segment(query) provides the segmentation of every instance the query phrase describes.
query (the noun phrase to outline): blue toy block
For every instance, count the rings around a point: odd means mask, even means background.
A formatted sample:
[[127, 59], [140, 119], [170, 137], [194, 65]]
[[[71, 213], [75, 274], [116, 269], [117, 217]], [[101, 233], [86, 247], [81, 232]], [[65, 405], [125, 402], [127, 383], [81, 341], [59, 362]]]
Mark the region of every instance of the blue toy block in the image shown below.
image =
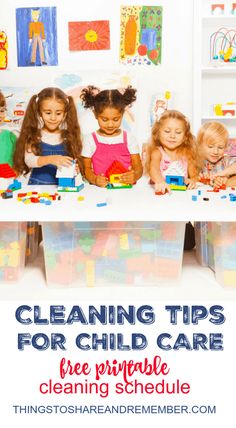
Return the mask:
[[184, 177], [182, 176], [177, 176], [167, 175], [166, 178], [166, 183], [169, 184], [174, 184], [179, 186], [183, 186], [185, 185], [184, 181]]
[[63, 187], [75, 187], [75, 179], [74, 177], [72, 178], [59, 177], [58, 180], [58, 186]]
[[16, 179], [14, 179], [12, 184], [8, 187], [8, 189], [13, 191], [20, 190], [22, 186], [20, 182]]

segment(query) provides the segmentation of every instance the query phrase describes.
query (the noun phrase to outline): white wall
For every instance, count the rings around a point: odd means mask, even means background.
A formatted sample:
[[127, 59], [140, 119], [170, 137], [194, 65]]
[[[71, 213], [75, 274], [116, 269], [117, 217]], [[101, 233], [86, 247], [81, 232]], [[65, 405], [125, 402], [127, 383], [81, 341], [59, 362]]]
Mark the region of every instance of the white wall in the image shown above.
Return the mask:
[[[42, 0], [38, 1], [32, 0], [9, 0], [4, 3], [0, 16], [0, 29], [7, 32], [9, 44], [9, 65], [8, 70], [0, 71], [0, 88], [7, 86], [45, 87], [52, 85], [56, 76], [62, 73], [77, 72], [84, 70], [93, 70], [95, 77], [98, 70], [127, 71], [127, 66], [119, 65], [120, 5], [154, 5], [163, 6], [162, 62], [160, 66], [131, 66], [131, 73], [135, 74], [139, 91], [136, 133], [140, 141], [146, 138], [149, 133], [149, 117], [148, 113], [151, 94], [168, 90], [173, 93], [174, 108], [181, 110], [192, 120], [192, 40], [193, 18], [193, 0], [146, 0], [140, 3], [136, 0], [76, 0]], [[16, 36], [15, 9], [19, 7], [57, 6], [58, 54], [58, 66], [50, 67], [17, 67]], [[103, 19], [110, 21], [111, 41], [111, 49], [106, 51], [94, 51], [72, 52], [68, 51], [68, 21], [92, 20]]]

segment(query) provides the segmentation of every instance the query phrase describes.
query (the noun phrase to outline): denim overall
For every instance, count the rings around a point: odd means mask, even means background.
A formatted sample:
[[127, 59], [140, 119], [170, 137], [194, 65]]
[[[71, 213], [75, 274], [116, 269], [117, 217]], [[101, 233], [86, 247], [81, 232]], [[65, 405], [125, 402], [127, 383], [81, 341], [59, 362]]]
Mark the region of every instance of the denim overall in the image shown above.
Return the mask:
[[[30, 176], [28, 184], [31, 185], [58, 185], [58, 179], [56, 178], [57, 166], [49, 164], [45, 166], [37, 168], [33, 168]], [[66, 148], [64, 142], [56, 145], [52, 145], [42, 142], [41, 142], [40, 146], [41, 152], [40, 156], [47, 156], [58, 155], [67, 156]]]

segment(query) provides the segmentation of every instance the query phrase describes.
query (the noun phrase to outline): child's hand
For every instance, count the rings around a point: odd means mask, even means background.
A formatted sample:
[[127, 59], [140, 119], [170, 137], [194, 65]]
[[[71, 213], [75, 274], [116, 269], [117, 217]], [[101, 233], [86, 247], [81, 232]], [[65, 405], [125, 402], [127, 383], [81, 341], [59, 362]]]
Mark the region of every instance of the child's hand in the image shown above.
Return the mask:
[[102, 173], [101, 175], [97, 175], [95, 178], [95, 185], [97, 185], [99, 187], [106, 187], [108, 183], [108, 181], [107, 177], [105, 177]]
[[214, 187], [219, 188], [223, 185], [226, 185], [228, 179], [229, 178], [225, 177], [216, 176], [214, 179]]
[[70, 167], [72, 163], [73, 160], [74, 159], [68, 156], [58, 155], [52, 155], [51, 158], [52, 158], [52, 162], [51, 163], [56, 166], [60, 168], [61, 167]]
[[199, 181], [203, 183], [204, 184], [212, 185], [213, 181], [213, 175], [207, 172], [203, 173], [200, 173], [199, 176]]
[[185, 181], [185, 183], [188, 187], [187, 186], [188, 190], [192, 190], [196, 188], [197, 186], [197, 179], [192, 178], [190, 179], [191, 178], [186, 178]]
[[167, 192], [165, 191], [170, 192], [171, 192], [170, 186], [164, 181], [157, 183], [155, 183], [155, 192], [164, 194]]
[[135, 183], [136, 181], [135, 173], [133, 169], [131, 168], [133, 167], [129, 167], [127, 172], [123, 173], [120, 178], [120, 182], [122, 183], [131, 185]]

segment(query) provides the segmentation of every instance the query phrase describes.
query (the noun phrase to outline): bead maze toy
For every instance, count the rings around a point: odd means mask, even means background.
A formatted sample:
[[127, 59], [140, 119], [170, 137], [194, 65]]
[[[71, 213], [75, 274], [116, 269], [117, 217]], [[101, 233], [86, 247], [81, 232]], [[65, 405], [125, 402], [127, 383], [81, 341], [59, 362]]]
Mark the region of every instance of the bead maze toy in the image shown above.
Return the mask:
[[117, 161], [113, 161], [109, 168], [107, 170], [105, 174], [109, 181], [108, 186], [107, 184], [107, 189], [117, 189], [132, 188], [132, 185], [120, 182], [120, 178], [123, 173], [127, 172], [127, 170], [121, 163]]
[[220, 29], [210, 35], [210, 62], [216, 65], [218, 64], [231, 63], [236, 63], [236, 30], [232, 29], [229, 29], [222, 27]]

